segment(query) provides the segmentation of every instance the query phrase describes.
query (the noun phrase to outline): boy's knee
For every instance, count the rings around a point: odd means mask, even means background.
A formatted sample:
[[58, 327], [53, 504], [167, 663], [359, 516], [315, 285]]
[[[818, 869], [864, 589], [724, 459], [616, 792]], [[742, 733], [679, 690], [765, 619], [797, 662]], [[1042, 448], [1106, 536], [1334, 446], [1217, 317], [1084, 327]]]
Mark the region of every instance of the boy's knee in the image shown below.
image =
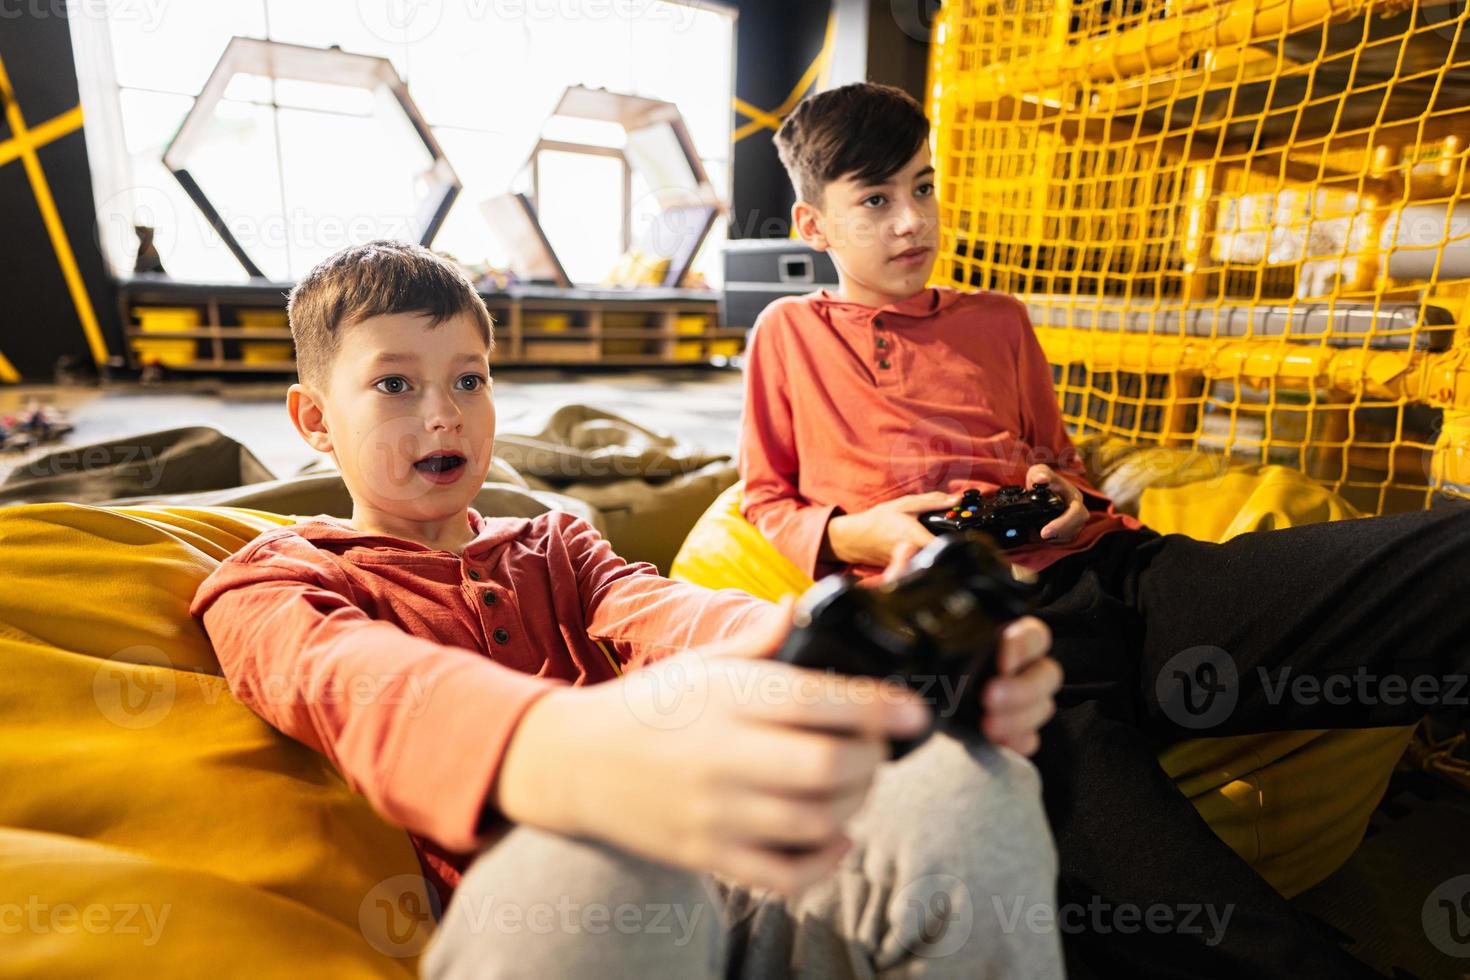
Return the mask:
[[960, 879], [976, 905], [989, 910], [994, 895], [1013, 902], [1018, 897], [1029, 902], [1049, 901], [1054, 892], [1057, 869], [1057, 854], [1042, 803], [1040, 777], [1034, 766], [1020, 754], [976, 740], [960, 740], [938, 733], [882, 775], [866, 806], [864, 835], [877, 850], [874, 859], [892, 861], [892, 873], [907, 881]]
[[1042, 802], [1040, 775], [1030, 761], [1012, 750], [987, 744], [980, 740], [961, 740], [938, 733], [916, 751], [905, 794], [913, 800], [909, 817], [932, 853], [926, 856], [931, 863], [971, 868], [971, 873], [986, 879], [1011, 862], [995, 860], [1013, 854], [1018, 862], [1013, 870], [1034, 869], [1034, 876], [1055, 878], [1056, 852]]
[[517, 828], [475, 860], [464, 876], [421, 962], [421, 976], [438, 980], [557, 975], [643, 975], [716, 976], [723, 960], [723, 929], [714, 893], [698, 875], [627, 855], [611, 847], [526, 828]]
[[1001, 975], [1043, 976], [1058, 963], [1056, 936], [1028, 929], [1027, 923], [1054, 910], [1057, 856], [1041, 800], [1041, 780], [1034, 766], [1018, 753], [979, 741], [961, 741], [939, 733], [883, 774], [864, 811], [864, 877], [882, 883], [891, 933], [881, 942], [878, 959], [893, 965], [915, 958], [967, 968], [982, 965]]

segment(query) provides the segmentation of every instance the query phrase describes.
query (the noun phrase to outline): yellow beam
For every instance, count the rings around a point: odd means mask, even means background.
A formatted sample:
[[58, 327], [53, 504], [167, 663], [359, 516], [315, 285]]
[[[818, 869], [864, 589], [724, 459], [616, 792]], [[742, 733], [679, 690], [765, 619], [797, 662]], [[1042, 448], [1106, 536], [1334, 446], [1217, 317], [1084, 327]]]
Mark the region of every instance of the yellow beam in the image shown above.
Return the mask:
[[959, 79], [944, 94], [964, 102], [993, 101], [1005, 93], [1041, 91], [1075, 83], [1111, 81], [1168, 70], [1207, 50], [1275, 41], [1284, 36], [1319, 24], [1344, 22], [1358, 16], [1370, 6], [1369, 0], [1231, 0], [1205, 4], [1164, 19], [1143, 21], [1136, 26], [1075, 44], [1060, 51], [1045, 51], [1014, 61], [985, 65]]
[[100, 367], [105, 363], [108, 354], [95, 313], [88, 295], [43, 169], [38, 158], [34, 133], [26, 125], [2, 59], [0, 59], [0, 99], [4, 100], [6, 117], [12, 132], [11, 142], [16, 143], [44, 224], [95, 362]]
[[26, 138], [13, 138], [0, 142], [0, 166], [21, 157], [25, 147], [38, 148], [71, 133], [82, 127], [82, 114], [80, 105], [30, 129]]
[[751, 119], [732, 133], [732, 142], [736, 142], [762, 129], [779, 130], [782, 120], [797, 104], [814, 82], [824, 87], [829, 76], [835, 36], [836, 11], [829, 14], [825, 29], [822, 47], [779, 107], [768, 112], [738, 98], [732, 100], [733, 109]]
[[1195, 374], [1216, 380], [1236, 381], [1255, 386], [1272, 384], [1300, 390], [1319, 388], [1384, 400], [1410, 400], [1453, 411], [1470, 411], [1470, 344], [1439, 353], [1328, 347], [1265, 339], [1217, 339], [1120, 333], [1038, 326], [1034, 329], [1050, 362], [1057, 364], [1081, 364], [1093, 372], [1120, 371], [1130, 373]]
[[781, 122], [779, 117], [757, 107], [737, 97], [733, 101], [734, 108], [762, 127], [769, 128], [774, 130], [779, 129]]

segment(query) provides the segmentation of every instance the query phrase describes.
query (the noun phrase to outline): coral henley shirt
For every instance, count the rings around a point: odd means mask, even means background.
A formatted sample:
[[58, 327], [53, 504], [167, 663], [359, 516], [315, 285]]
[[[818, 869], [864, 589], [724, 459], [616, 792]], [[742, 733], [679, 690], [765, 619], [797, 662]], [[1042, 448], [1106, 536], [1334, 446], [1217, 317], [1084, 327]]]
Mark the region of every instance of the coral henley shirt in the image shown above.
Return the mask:
[[1005, 294], [930, 287], [901, 302], [877, 308], [843, 300], [825, 291], [775, 301], [758, 319], [749, 345], [739, 462], [744, 483], [743, 513], [778, 549], [815, 578], [837, 569], [819, 560], [828, 521], [834, 514], [859, 512], [904, 495], [977, 487], [986, 493], [1006, 484], [1023, 484], [1030, 464], [1045, 463], [1082, 490], [1091, 514], [1084, 528], [1067, 544], [1033, 543], [1007, 553], [1016, 564], [1036, 572], [1064, 556], [1085, 550], [1110, 531], [1141, 526], [1135, 518], [1121, 514], [1088, 481], [1059, 411], [1050, 369], [1021, 302]]
[[[201, 583], [190, 608], [202, 620], [234, 695], [274, 727], [325, 755], [380, 814], [409, 831], [430, 882], [446, 903], [477, 848], [490, 837], [481, 820], [507, 746], [528, 705], [558, 685], [598, 683], [657, 659], [732, 636], [780, 611], [737, 590], [713, 591], [659, 577], [652, 564], [624, 562], [588, 522], [557, 511], [534, 518], [485, 518], [469, 508], [468, 519], [477, 536], [459, 555], [408, 540], [363, 532], [323, 515], [265, 532], [222, 563]], [[567, 760], [568, 778], [575, 778], [575, 760]]]

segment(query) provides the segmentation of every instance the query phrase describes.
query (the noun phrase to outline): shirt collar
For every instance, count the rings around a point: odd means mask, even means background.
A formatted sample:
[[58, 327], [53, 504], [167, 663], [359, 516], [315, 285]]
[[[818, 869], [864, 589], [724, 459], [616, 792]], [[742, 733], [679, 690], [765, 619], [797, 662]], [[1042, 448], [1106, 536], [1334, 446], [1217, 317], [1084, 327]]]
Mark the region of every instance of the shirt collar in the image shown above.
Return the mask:
[[865, 319], [884, 312], [915, 319], [923, 319], [934, 315], [952, 305], [958, 300], [961, 294], [951, 287], [930, 286], [902, 300], [876, 308], [844, 299], [823, 288], [811, 296], [814, 303], [846, 316]]
[[[389, 547], [402, 550], [431, 552], [436, 550], [415, 541], [390, 535], [364, 531], [351, 527], [346, 520], [331, 515], [319, 514], [300, 521], [294, 528], [299, 535], [314, 543], [328, 543], [343, 547]], [[476, 537], [464, 548], [464, 558], [481, 559], [489, 550], [518, 536], [528, 521], [524, 518], [485, 518], [472, 506], [467, 511], [467, 520]]]

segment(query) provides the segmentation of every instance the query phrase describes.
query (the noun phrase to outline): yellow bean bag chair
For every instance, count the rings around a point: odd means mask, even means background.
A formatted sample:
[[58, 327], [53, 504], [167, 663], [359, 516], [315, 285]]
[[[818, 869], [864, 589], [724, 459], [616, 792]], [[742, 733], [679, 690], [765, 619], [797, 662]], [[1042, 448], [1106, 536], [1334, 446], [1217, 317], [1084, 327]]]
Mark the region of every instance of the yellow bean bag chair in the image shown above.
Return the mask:
[[[1191, 740], [1172, 746], [1160, 755], [1160, 762], [1220, 836], [1286, 896], [1296, 895], [1334, 872], [1360, 844], [1370, 813], [1382, 796], [1394, 766], [1408, 743], [1412, 728], [1339, 731], [1309, 731]], [[1357, 517], [1347, 504], [1295, 470], [1279, 466], [1215, 467], [1175, 449], [1148, 449], [1145, 457], [1130, 459], [1137, 472], [1158, 473], [1156, 484], [1142, 491], [1137, 516], [1155, 530], [1220, 541], [1246, 531]], [[805, 591], [812, 579], [775, 549], [741, 513], [741, 484], [726, 490], [694, 527], [672, 565], [672, 577], [714, 588], [735, 587], [773, 601]]]
[[293, 519], [240, 508], [135, 507], [41, 504], [0, 509], [0, 551], [6, 558], [6, 585], [0, 597], [0, 926], [0, 977], [92, 978], [100, 976], [293, 978], [312, 973], [338, 978], [411, 979], [434, 921], [418, 862], [406, 833], [383, 822], [322, 756], [280, 734], [232, 697], [199, 624], [187, 612], [197, 585], [217, 563], [263, 530]]

